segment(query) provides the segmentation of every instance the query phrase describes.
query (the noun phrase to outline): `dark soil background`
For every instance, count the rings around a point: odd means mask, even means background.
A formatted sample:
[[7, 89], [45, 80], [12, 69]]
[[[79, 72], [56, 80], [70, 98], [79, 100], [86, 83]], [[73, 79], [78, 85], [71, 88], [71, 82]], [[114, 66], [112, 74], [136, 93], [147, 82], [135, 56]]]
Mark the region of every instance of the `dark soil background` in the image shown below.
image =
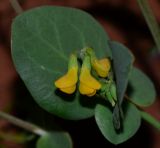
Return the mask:
[[[160, 54], [158, 54], [153, 50], [154, 43], [151, 35], [135, 0], [64, 0], [19, 0], [20, 3], [24, 11], [38, 6], [47, 5], [58, 5], [74, 7], [82, 9], [90, 13], [100, 22], [107, 32], [112, 40], [115, 40], [123, 43], [132, 51], [136, 58], [135, 65], [144, 71], [151, 79], [154, 83], [157, 91], [157, 98], [155, 103], [146, 110], [160, 121], [160, 92], [159, 94], [160, 86]], [[0, 109], [4, 111], [8, 112], [25, 120], [36, 121], [34, 116], [41, 116], [41, 121], [46, 123], [45, 119], [40, 115], [34, 114], [31, 108], [32, 107], [40, 110], [31, 97], [17, 73], [14, 67], [11, 57], [11, 50], [10, 46], [11, 38], [11, 25], [13, 18], [17, 15], [8, 0], [0, 0]], [[93, 147], [99, 148], [110, 147], [108, 148], [116, 147], [121, 148], [128, 147], [132, 148], [133, 147], [158, 148], [160, 147], [160, 132], [145, 122], [144, 121], [136, 135], [126, 142], [117, 146], [111, 144], [102, 136], [95, 123], [93, 118], [81, 121], [67, 121], [54, 117], [54, 121], [60, 125], [65, 130], [69, 131], [73, 140], [74, 148], [78, 148]], [[12, 140], [4, 140], [4, 133], [9, 133], [16, 134], [22, 130], [1, 119], [0, 120], [0, 148], [14, 148], [35, 147], [34, 144], [27, 145], [23, 142], [18, 144]], [[160, 0], [149, 0], [154, 13], [158, 21], [160, 22]], [[53, 116], [49, 115], [50, 121]]]

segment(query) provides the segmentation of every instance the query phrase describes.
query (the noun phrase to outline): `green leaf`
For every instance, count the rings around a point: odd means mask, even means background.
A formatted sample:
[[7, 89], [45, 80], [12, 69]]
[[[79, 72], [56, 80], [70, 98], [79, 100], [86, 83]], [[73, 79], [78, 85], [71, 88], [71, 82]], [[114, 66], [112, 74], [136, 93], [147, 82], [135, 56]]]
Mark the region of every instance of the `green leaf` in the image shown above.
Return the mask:
[[113, 112], [113, 122], [116, 129], [119, 129], [121, 125], [120, 121], [121, 113], [121, 105], [123, 101], [124, 95], [128, 84], [129, 74], [131, 70], [133, 64], [134, 58], [131, 52], [123, 45], [117, 42], [113, 41], [111, 41], [110, 43], [109, 41], [112, 52], [113, 64], [113, 69], [115, 73], [115, 77], [116, 81], [117, 91], [118, 103], [115, 107], [114, 111]]
[[67, 133], [57, 132], [52, 132], [54, 133], [50, 133], [40, 137], [37, 142], [36, 147], [37, 148], [72, 148], [72, 142], [68, 134]]
[[133, 68], [130, 75], [129, 82], [128, 92], [127, 93], [129, 97], [135, 104], [146, 107], [147, 106], [151, 105], [155, 100], [156, 96], [155, 88], [152, 82], [143, 72], [136, 68]]
[[117, 90], [117, 94], [119, 102], [119, 104], [121, 104], [123, 100], [124, 94], [126, 90], [128, 82], [129, 76], [129, 74], [131, 70], [133, 64], [134, 58], [132, 54], [123, 44], [113, 41], [111, 42], [110, 43], [109, 41], [112, 52], [113, 62], [113, 66], [115, 74]]
[[117, 131], [115, 129], [112, 120], [112, 111], [108, 108], [106, 106], [100, 105], [100, 104], [96, 106], [95, 112], [95, 116], [96, 122], [100, 130], [104, 136], [107, 140], [114, 144], [119, 144], [127, 140], [133, 136], [137, 131], [140, 125], [141, 121], [141, 117], [138, 109], [132, 104], [124, 102], [123, 105], [124, 114], [124, 118], [122, 122], [123, 123], [123, 127], [121, 130]]
[[30, 10], [17, 17], [14, 21], [12, 27], [12, 57], [17, 70], [25, 84], [29, 90], [36, 102], [43, 108], [49, 112], [61, 117], [68, 119], [73, 119], [75, 120], [87, 118], [93, 116], [95, 104], [94, 99], [90, 99], [79, 94], [78, 91], [72, 95], [66, 95], [56, 90], [54, 85], [54, 81], [66, 73], [68, 63], [69, 55], [73, 52], [77, 51], [87, 46], [93, 47], [99, 57], [111, 56], [110, 50], [108, 44], [108, 38], [105, 32], [98, 22], [88, 14], [80, 10], [72, 8], [60, 7], [45, 6]]

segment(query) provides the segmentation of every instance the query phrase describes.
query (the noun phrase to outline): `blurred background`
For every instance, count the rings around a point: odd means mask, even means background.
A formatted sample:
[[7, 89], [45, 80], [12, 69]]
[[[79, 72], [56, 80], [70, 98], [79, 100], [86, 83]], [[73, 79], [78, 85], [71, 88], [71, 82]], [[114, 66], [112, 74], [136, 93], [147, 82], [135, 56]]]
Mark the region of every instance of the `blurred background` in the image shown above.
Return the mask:
[[[154, 83], [157, 91], [157, 98], [155, 103], [146, 110], [160, 121], [160, 92], [159, 94], [160, 86], [160, 54], [156, 53], [153, 39], [137, 4], [135, 0], [63, 0], [19, 0], [21, 7], [25, 11], [38, 6], [49, 5], [57, 5], [73, 7], [83, 9], [95, 17], [102, 25], [112, 40], [118, 41], [126, 45], [133, 53], [136, 59], [134, 64], [147, 74]], [[93, 118], [81, 121], [65, 121], [63, 120], [48, 114], [44, 111], [40, 109], [32, 99], [16, 71], [11, 58], [11, 24], [13, 20], [17, 15], [17, 14], [9, 0], [0, 0], [0, 110], [7, 112], [25, 120], [33, 122], [46, 127], [49, 120], [52, 125], [54, 121], [62, 127], [62, 128], [70, 133], [73, 140], [74, 148], [82, 148], [94, 145], [94, 147], [115, 147], [115, 146], [111, 144], [102, 136], [95, 123]], [[26, 132], [1, 119], [0, 120], [0, 148], [16, 148], [35, 147], [34, 140], [30, 141], [34, 137]], [[156, 148], [160, 148], [160, 131], [159, 131], [148, 124], [142, 121], [142, 125], [136, 135], [126, 142], [117, 146], [116, 147], [135, 147]], [[157, 19], [160, 23], [160, 0], [149, 0], [150, 4]], [[37, 118], [37, 110], [39, 114]]]

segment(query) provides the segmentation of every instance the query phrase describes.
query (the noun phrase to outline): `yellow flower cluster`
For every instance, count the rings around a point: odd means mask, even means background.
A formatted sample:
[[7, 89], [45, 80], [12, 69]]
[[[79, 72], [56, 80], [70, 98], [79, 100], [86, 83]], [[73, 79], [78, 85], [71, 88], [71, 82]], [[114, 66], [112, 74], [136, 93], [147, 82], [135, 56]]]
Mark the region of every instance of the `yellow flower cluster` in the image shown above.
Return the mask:
[[[108, 74], [110, 69], [110, 63], [109, 59], [106, 58], [99, 60], [94, 56], [94, 58], [92, 58], [92, 55], [88, 54], [87, 53], [84, 57], [80, 73], [79, 81], [80, 81], [79, 87], [79, 91], [82, 95], [86, 95], [90, 97], [95, 95], [97, 90], [99, 90], [101, 87], [101, 83], [97, 80], [91, 75], [91, 68], [93, 68], [100, 77], [107, 77]], [[65, 93], [70, 94], [74, 93], [76, 89], [76, 84], [78, 80], [78, 63], [76, 55], [72, 54], [70, 57], [68, 68], [68, 72], [63, 76], [59, 78], [59, 79], [55, 81], [55, 86]]]

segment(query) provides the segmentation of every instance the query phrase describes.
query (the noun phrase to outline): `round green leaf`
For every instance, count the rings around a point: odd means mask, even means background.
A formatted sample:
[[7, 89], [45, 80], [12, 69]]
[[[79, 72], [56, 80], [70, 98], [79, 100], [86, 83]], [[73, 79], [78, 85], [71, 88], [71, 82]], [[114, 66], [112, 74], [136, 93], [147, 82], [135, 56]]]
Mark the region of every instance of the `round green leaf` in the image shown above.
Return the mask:
[[148, 106], [152, 104], [155, 100], [156, 96], [155, 88], [152, 82], [143, 72], [136, 68], [133, 68], [130, 75], [129, 82], [128, 91], [127, 93], [129, 97], [135, 104], [142, 106]]
[[40, 137], [37, 142], [36, 147], [37, 148], [72, 148], [72, 142], [68, 134], [67, 133], [57, 132], [52, 132], [54, 133], [50, 133]]
[[113, 125], [113, 121], [112, 112], [110, 109], [105, 106], [101, 105], [97, 105], [95, 111], [95, 116], [96, 122], [100, 130], [104, 136], [107, 140], [114, 144], [119, 144], [127, 140], [133, 136], [137, 131], [140, 125], [141, 121], [141, 117], [139, 112], [137, 108], [133, 105], [128, 103], [124, 103], [123, 105], [124, 114], [124, 118], [122, 122], [123, 127], [120, 131], [116, 131]]
[[49, 112], [61, 117], [68, 119], [75, 119], [73, 120], [83, 119], [92, 116], [94, 113], [93, 109], [94, 107], [94, 99], [90, 99], [79, 94], [78, 91], [72, 95], [66, 95], [56, 90], [54, 85], [54, 81], [67, 72], [68, 59], [70, 54], [87, 46], [94, 48], [98, 57], [111, 56], [110, 50], [108, 44], [108, 38], [105, 32], [98, 22], [88, 14], [80, 10], [72, 8], [60, 7], [44, 6], [46, 7], [41, 7], [25, 12], [14, 20], [12, 27], [12, 57], [17, 70], [25, 84], [29, 90], [36, 102], [43, 108]]

